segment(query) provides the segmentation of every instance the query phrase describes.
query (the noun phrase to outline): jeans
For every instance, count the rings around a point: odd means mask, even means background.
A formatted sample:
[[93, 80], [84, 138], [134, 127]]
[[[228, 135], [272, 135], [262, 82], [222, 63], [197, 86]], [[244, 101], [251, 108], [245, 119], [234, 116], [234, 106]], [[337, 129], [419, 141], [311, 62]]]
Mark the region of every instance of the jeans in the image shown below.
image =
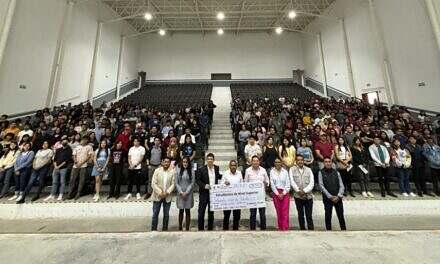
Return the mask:
[[414, 182], [418, 193], [422, 193], [426, 194], [427, 192], [426, 185], [426, 181], [425, 177], [424, 168], [422, 167], [414, 167], [411, 169], [411, 173], [413, 181]]
[[352, 191], [352, 180], [351, 173], [346, 170], [348, 169], [346, 169], [338, 170], [338, 171], [341, 177], [345, 188], [345, 192], [347, 192], [347, 190], [350, 194]]
[[261, 208], [254, 208], [250, 209], [250, 230], [256, 230], [256, 221], [257, 209], [259, 209], [258, 210], [260, 217], [260, 229], [262, 230], [266, 230], [266, 220], [265, 207], [263, 207]]
[[31, 173], [31, 167], [27, 167], [19, 170], [19, 174], [14, 174], [15, 180], [15, 192], [20, 192], [20, 194], [24, 194], [24, 192], [26, 188], [29, 176]]
[[87, 167], [82, 167], [84, 168], [73, 168], [71, 173], [71, 177], [69, 185], [69, 198], [73, 198], [74, 197], [78, 198], [81, 196], [82, 190], [85, 184], [86, 177], [87, 171]]
[[58, 188], [59, 182], [61, 182], [61, 184], [59, 187], [59, 194], [64, 194], [65, 186], [66, 186], [66, 182], [67, 168], [62, 168], [64, 169], [54, 170], [53, 169], [52, 178], [52, 186], [51, 195], [55, 196], [57, 192]]
[[24, 192], [24, 198], [30, 192], [36, 180], [39, 179], [39, 184], [38, 189], [36, 195], [39, 196], [41, 192], [44, 187], [46, 177], [48, 173], [50, 166], [51, 165], [47, 164], [39, 169], [33, 171], [32, 173], [29, 181]]
[[440, 195], [440, 192], [438, 184], [439, 184], [440, 174], [440, 169], [432, 168], [431, 169], [431, 177], [434, 190], [434, 193], [435, 191], [436, 195]]
[[112, 196], [119, 197], [120, 193], [121, 182], [123, 177], [123, 165], [121, 164], [113, 164], [112, 171], [111, 169], [111, 174], [110, 187], [109, 196]]
[[314, 225], [312, 217], [313, 203], [313, 199], [303, 199], [295, 198], [295, 204], [297, 209], [298, 215], [298, 219], [299, 225], [301, 230], [306, 230], [305, 225], [305, 223], [304, 214], [307, 222], [307, 229], [310, 230], [314, 230]]
[[401, 193], [408, 193], [408, 195], [411, 191], [409, 177], [409, 169], [401, 168], [395, 168], [396, 173], [399, 181], [399, 188]]
[[5, 169], [4, 171], [0, 172], [0, 187], [3, 182], [3, 187], [1, 190], [0, 196], [2, 196], [2, 197], [8, 192], [10, 185], [10, 181], [14, 172], [14, 167], [10, 167], [12, 168]]
[[163, 219], [162, 230], [167, 232], [168, 228], [169, 218], [169, 214], [171, 203], [172, 202], [166, 202], [166, 199], [161, 199], [163, 200], [153, 202], [153, 211], [152, 222], [152, 226], [151, 230], [153, 231], [157, 231], [158, 222], [158, 218], [162, 204], [163, 204]]
[[[367, 173], [365, 174], [359, 167], [359, 165], [355, 165], [357, 166], [354, 166], [353, 171], [358, 180], [360, 186], [361, 192], [368, 192], [369, 190], [369, 181], [370, 183], [369, 173]], [[366, 165], [365, 167], [367, 167]]]
[[136, 189], [138, 194], [139, 193], [141, 192], [141, 169], [135, 169], [131, 170], [128, 170], [128, 193], [132, 193], [133, 185], [134, 184], [136, 184]]
[[205, 212], [208, 207], [208, 230], [213, 230], [214, 216], [214, 212], [210, 210], [210, 205], [209, 200], [201, 200], [199, 201], [198, 216], [198, 230], [200, 231], [204, 230], [204, 222]]
[[[232, 211], [233, 215], [233, 230], [238, 230], [239, 226], [239, 223], [241, 215], [241, 210], [237, 209], [239, 210], [234, 210]], [[224, 213], [223, 226], [223, 230], [229, 230], [229, 221], [231, 213], [231, 210], [225, 210]]]
[[385, 194], [385, 191], [389, 193], [390, 193], [389, 175], [389, 169], [388, 167], [384, 168], [379, 166], [375, 166], [378, 179], [382, 195], [383, 194]]
[[325, 212], [325, 220], [326, 230], [332, 230], [332, 215], [333, 207], [335, 207], [336, 212], [339, 222], [341, 230], [346, 230], [346, 225], [344, 216], [344, 212], [342, 199], [338, 199], [340, 200], [336, 203], [333, 203], [331, 200], [324, 196], [323, 195], [323, 200]]
[[152, 192], [151, 182], [150, 182], [153, 176], [154, 172], [158, 167], [159, 169], [159, 165], [149, 165], [148, 168], [148, 175], [146, 181], [146, 193], [147, 193], [151, 194]]

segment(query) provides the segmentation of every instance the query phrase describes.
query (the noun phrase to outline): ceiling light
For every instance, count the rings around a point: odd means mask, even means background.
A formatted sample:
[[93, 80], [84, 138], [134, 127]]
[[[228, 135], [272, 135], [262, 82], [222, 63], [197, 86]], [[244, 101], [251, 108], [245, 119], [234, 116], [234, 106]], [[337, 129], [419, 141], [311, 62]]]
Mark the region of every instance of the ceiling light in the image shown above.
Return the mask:
[[298, 14], [294, 11], [292, 10], [288, 13], [288, 17], [291, 19], [294, 19], [297, 15]]
[[144, 16], [145, 19], [149, 21], [152, 20], [153, 17], [151, 13], [147, 12], [146, 12]]
[[222, 12], [218, 12], [217, 15], [217, 19], [220, 20], [224, 20], [225, 16], [226, 15]]
[[164, 36], [166, 33], [167, 32], [163, 29], [161, 29], [158, 31], [159, 35]]
[[277, 27], [275, 30], [275, 31], [277, 34], [281, 34], [283, 32], [283, 28], [281, 27]]
[[224, 34], [224, 30], [221, 28], [217, 30], [217, 34], [219, 35], [223, 35]]

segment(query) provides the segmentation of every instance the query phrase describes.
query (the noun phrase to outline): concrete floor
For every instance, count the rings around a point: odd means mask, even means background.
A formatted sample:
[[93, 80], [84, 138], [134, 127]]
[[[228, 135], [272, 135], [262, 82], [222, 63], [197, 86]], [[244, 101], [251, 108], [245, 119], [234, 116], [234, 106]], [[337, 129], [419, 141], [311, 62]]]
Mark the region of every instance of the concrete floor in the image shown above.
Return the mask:
[[133, 233], [117, 234], [113, 233], [99, 234], [29, 235], [6, 235], [0, 236], [0, 257], [1, 263], [39, 264], [72, 263], [86, 264], [91, 263], [189, 263], [193, 264], [202, 263], [318, 263], [400, 263], [439, 263], [440, 255], [439, 247], [440, 243], [440, 231], [398, 232], [371, 232], [364, 232], [233, 232], [189, 233], [183, 234], [178, 232], [170, 233]]

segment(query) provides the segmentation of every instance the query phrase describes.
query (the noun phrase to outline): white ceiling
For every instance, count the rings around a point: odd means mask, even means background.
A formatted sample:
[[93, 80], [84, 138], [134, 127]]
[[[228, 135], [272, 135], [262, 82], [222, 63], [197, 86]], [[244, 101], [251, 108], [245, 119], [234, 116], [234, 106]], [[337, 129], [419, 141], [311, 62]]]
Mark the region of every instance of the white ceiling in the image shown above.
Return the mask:
[[[194, 31], [204, 33], [222, 28], [226, 31], [231, 31], [236, 34], [246, 31], [267, 31], [278, 27], [282, 27], [286, 30], [291, 31], [302, 31], [315, 18], [323, 15], [324, 10], [335, 0], [101, 0], [127, 21], [140, 33], [157, 31], [160, 27], [170, 31]], [[219, 11], [225, 13], [225, 19], [221, 22], [215, 17]], [[153, 15], [153, 19], [149, 22], [144, 18], [144, 14], [148, 11]], [[289, 19], [288, 14], [293, 9], [297, 14], [296, 19]]]

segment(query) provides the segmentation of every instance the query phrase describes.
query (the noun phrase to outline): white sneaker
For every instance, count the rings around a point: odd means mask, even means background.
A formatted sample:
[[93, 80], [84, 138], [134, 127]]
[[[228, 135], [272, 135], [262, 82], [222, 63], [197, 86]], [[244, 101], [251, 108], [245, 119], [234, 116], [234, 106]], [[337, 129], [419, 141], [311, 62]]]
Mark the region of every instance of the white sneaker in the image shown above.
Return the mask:
[[63, 197], [63, 194], [59, 194], [59, 197], [58, 195], [57, 201], [62, 201]]
[[95, 194], [94, 199], [93, 197], [94, 202], [98, 202], [100, 198], [99, 194]]
[[98, 195], [98, 194], [95, 193], [92, 199], [95, 200], [96, 200], [96, 199]]
[[362, 192], [362, 196], [365, 198], [368, 198], [368, 196], [366, 192]]
[[412, 197], [416, 197], [417, 195], [412, 192], [411, 192], [408, 194]]
[[136, 195], [136, 199], [139, 200], [141, 199], [141, 197], [140, 193], [137, 193]]
[[[43, 201], [47, 202], [47, 201], [55, 199], [54, 198], [54, 196], [52, 195], [50, 195], [43, 200]], [[61, 193], [60, 196], [62, 196]]]
[[401, 194], [405, 197], [409, 197], [409, 195], [408, 194], [404, 192], [404, 193]]
[[125, 200], [127, 200], [131, 198], [132, 196], [130, 192], [129, 195], [128, 193], [124, 199]]
[[23, 197], [23, 196], [21, 193], [16, 199], [15, 201], [20, 201]]
[[12, 195], [12, 197], [8, 199], [8, 201], [12, 201], [17, 199], [18, 195], [16, 194], [15, 193], [13, 197]]
[[374, 196], [371, 192], [367, 192], [368, 197], [373, 198], [374, 198]]

